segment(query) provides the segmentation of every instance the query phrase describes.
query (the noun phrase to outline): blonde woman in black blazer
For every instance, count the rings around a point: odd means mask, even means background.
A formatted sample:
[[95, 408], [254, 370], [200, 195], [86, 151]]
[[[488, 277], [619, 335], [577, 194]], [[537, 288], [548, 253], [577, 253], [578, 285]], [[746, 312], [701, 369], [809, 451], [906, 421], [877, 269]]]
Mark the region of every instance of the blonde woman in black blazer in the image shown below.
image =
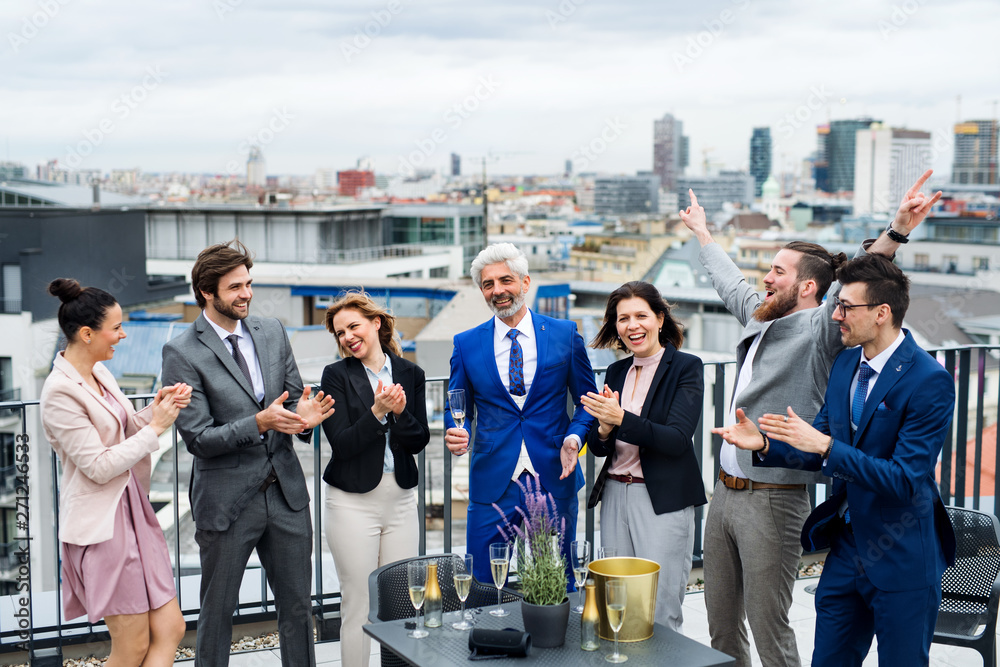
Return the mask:
[[419, 478], [414, 456], [428, 444], [429, 436], [425, 403], [425, 374], [418, 366], [402, 358], [400, 346], [394, 330], [395, 318], [364, 293], [347, 293], [327, 310], [325, 325], [335, 336], [343, 359], [324, 368], [321, 389], [335, 400], [336, 412], [322, 426], [333, 451], [323, 476], [327, 485], [325, 503], [325, 531], [341, 584], [343, 622], [341, 636], [342, 663], [346, 667], [357, 667], [369, 664], [370, 640], [361, 630], [369, 611], [367, 581], [371, 572], [387, 563], [417, 555], [419, 532], [415, 487]]
[[589, 500], [591, 508], [601, 499], [601, 544], [617, 547], [619, 556], [636, 556], [660, 563], [655, 620], [679, 632], [683, 624], [682, 605], [691, 568], [694, 536], [694, 507], [707, 502], [692, 439], [701, 414], [704, 392], [703, 363], [698, 357], [678, 351], [683, 341], [682, 326], [671, 317], [669, 307], [655, 287], [647, 282], [633, 281], [622, 286], [610, 294], [604, 322], [591, 346], [606, 348], [615, 347], [633, 354], [608, 366], [604, 391], [583, 396], [583, 406], [596, 420], [588, 436], [588, 444], [595, 455], [608, 457]]

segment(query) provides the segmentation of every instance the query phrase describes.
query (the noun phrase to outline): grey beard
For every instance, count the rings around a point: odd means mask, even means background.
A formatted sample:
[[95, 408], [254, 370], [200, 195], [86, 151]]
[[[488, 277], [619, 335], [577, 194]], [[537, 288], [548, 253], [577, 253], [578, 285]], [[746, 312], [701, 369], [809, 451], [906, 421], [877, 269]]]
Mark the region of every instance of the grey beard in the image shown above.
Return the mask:
[[498, 318], [503, 319], [511, 316], [518, 312], [523, 306], [525, 302], [525, 297], [523, 294], [519, 294], [512, 299], [511, 305], [503, 309], [496, 307], [492, 300], [490, 303], [491, 308]]

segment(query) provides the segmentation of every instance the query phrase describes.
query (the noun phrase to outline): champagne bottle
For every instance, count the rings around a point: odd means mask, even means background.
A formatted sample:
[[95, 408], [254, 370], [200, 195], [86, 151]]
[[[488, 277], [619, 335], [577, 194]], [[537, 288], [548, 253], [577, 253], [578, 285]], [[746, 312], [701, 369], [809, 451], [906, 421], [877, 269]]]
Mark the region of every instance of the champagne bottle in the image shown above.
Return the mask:
[[581, 648], [586, 651], [594, 651], [599, 649], [600, 645], [599, 632], [600, 616], [596, 598], [596, 588], [594, 579], [587, 579], [585, 586], [585, 599], [584, 608], [581, 617]]
[[427, 567], [427, 575], [426, 588], [424, 602], [425, 626], [432, 628], [441, 627], [442, 623], [443, 600], [441, 591], [438, 580], [438, 571], [436, 562], [430, 561]]

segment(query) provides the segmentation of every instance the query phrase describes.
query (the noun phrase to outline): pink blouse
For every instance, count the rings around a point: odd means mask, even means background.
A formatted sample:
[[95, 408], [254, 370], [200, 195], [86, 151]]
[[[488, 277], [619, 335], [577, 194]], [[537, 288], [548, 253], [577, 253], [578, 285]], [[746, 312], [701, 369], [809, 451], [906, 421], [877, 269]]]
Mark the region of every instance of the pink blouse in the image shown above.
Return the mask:
[[[641, 358], [633, 358], [633, 365], [627, 372], [620, 398], [620, 405], [624, 410], [639, 416], [659, 363], [665, 350], [661, 349], [657, 354]], [[615, 442], [615, 451], [613, 463], [609, 470], [609, 474], [624, 475], [630, 474], [634, 477], [643, 477], [638, 447], [619, 439]]]

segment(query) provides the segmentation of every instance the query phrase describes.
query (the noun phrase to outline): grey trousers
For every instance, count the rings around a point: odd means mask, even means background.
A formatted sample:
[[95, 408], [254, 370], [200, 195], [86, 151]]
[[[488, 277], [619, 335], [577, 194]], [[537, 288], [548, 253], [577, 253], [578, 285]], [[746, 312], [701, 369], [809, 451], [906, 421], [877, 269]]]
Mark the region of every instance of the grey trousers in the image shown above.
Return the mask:
[[652, 560], [660, 565], [656, 602], [655, 621], [681, 633], [684, 624], [682, 607], [691, 570], [694, 539], [694, 508], [690, 507], [658, 515], [653, 510], [645, 484], [627, 484], [608, 479], [604, 488], [601, 503], [601, 545], [617, 547], [619, 556], [636, 557]]
[[800, 530], [810, 511], [809, 497], [806, 490], [769, 489], [736, 491], [725, 487], [720, 480], [716, 485], [707, 516], [704, 543], [705, 598], [712, 647], [735, 658], [737, 667], [751, 667], [749, 642], [744, 618], [748, 620], [761, 661], [766, 666], [800, 666], [800, 661], [794, 633], [789, 624], [788, 615], [799, 561], [801, 557]]
[[289, 507], [278, 484], [273, 484], [264, 492], [258, 493], [226, 531], [196, 530], [195, 538], [200, 548], [202, 571], [200, 598], [201, 610], [198, 616], [195, 667], [224, 667], [228, 665], [232, 638], [232, 617], [238, 605], [240, 587], [250, 554], [256, 548], [276, 603], [282, 667], [315, 667], [315, 658], [310, 599], [311, 577], [312, 525], [308, 507], [295, 512]]

